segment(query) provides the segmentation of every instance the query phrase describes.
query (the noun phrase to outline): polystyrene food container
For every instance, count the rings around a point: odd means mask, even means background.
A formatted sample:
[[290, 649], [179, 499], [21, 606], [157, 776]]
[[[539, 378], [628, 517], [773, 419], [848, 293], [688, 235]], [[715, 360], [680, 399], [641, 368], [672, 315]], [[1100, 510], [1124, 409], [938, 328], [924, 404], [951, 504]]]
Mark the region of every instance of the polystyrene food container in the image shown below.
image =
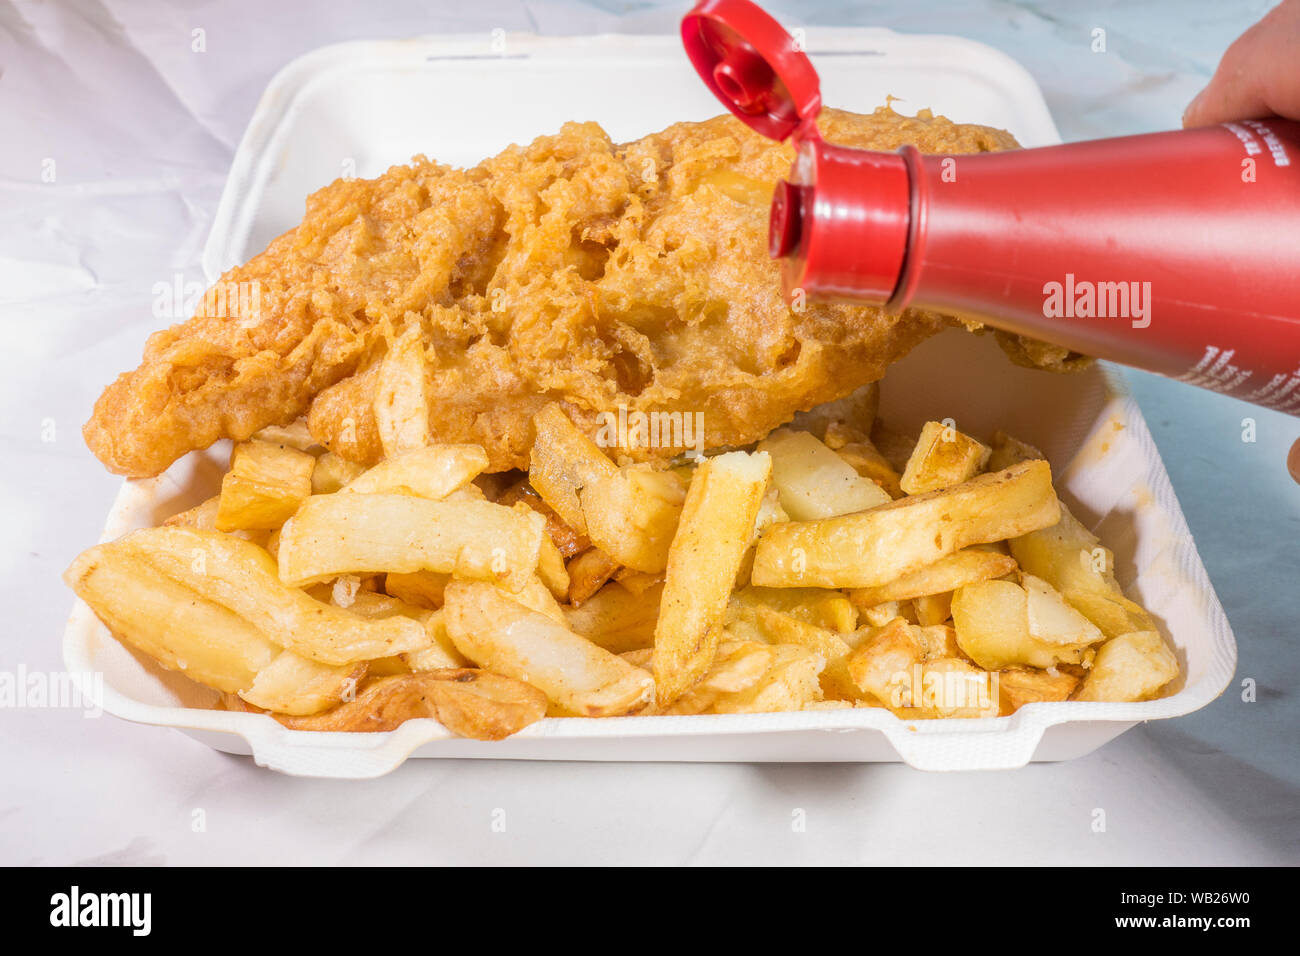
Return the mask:
[[[894, 427], [917, 428], [926, 420], [955, 417], [963, 429], [985, 437], [1000, 427], [1046, 451], [1063, 499], [1116, 555], [1116, 572], [1126, 591], [1153, 612], [1177, 652], [1183, 673], [1166, 697], [1145, 703], [1030, 703], [1008, 718], [906, 722], [879, 708], [748, 715], [545, 719], [504, 742], [481, 742], [454, 737], [432, 719], [411, 720], [388, 734], [290, 732], [268, 716], [211, 709], [218, 695], [120, 645], [78, 601], [64, 637], [64, 658], [70, 673], [102, 673], [104, 710], [131, 721], [174, 727], [222, 751], [252, 755], [258, 764], [290, 774], [344, 778], [377, 777], [412, 757], [663, 761], [899, 761], [927, 770], [1000, 769], [1085, 755], [1140, 721], [1181, 716], [1206, 705], [1225, 689], [1235, 668], [1236, 645], [1140, 412], [1114, 375], [1100, 366], [1081, 375], [1061, 376], [1011, 366], [992, 340], [952, 329], [923, 344], [890, 371], [882, 387], [881, 416]], [[500, 34], [330, 46], [301, 57], [278, 74], [264, 94], [237, 153], [203, 257], [210, 282], [301, 220], [306, 194], [342, 175], [372, 176], [421, 152], [463, 166], [576, 119], [599, 121], [617, 142], [632, 139], [681, 120], [715, 116], [719, 107], [696, 76], [675, 37], [546, 38]], [[954, 119], [1007, 128], [1029, 147], [1060, 142], [1040, 93], [1027, 72], [1003, 54], [964, 39], [857, 29], [809, 30], [802, 36], [822, 78], [825, 101], [834, 106], [868, 112], [892, 95], [900, 112], [929, 107]], [[228, 450], [221, 446], [187, 456], [158, 478], [124, 482], [107, 521], [105, 540], [153, 524], [217, 492]]]

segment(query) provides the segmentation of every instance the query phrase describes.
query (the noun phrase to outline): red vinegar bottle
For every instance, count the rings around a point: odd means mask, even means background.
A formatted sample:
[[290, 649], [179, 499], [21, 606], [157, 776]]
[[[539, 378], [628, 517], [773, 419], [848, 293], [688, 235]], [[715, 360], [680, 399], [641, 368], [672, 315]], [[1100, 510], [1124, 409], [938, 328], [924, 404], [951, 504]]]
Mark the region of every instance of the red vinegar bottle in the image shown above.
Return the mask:
[[1278, 119], [1249, 120], [1217, 126], [958, 157], [923, 155], [912, 146], [891, 154], [841, 147], [821, 140], [814, 122], [821, 105], [817, 72], [780, 25], [748, 0], [704, 0], [683, 20], [682, 35], [689, 56], [708, 86], [735, 115], [769, 138], [796, 140], [796, 161], [788, 179], [779, 182], [772, 203], [770, 242], [789, 295], [881, 305], [893, 312], [911, 306], [971, 316], [996, 327], [1164, 375], [1300, 416], [1300, 124]]

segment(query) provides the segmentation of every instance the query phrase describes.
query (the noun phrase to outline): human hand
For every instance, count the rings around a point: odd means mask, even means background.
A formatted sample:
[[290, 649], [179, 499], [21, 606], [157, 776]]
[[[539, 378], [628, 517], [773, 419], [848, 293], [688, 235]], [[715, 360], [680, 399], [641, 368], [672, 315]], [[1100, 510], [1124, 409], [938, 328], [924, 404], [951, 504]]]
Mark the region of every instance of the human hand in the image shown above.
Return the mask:
[[1183, 127], [1197, 127], [1245, 119], [1258, 119], [1274, 116], [1300, 120], [1300, 61], [1296, 58], [1300, 50], [1300, 0], [1285, 0], [1231, 44], [1223, 56], [1209, 84], [1189, 104], [1183, 115]]

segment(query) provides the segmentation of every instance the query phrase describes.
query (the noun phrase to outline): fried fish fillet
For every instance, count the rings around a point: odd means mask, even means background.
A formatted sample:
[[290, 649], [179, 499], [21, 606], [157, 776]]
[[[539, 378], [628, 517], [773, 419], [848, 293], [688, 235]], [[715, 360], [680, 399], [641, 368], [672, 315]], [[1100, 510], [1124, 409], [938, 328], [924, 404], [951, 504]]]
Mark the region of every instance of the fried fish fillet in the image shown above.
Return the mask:
[[[225, 437], [239, 439], [307, 413], [312, 436], [346, 458], [369, 464], [382, 455], [373, 412], [378, 365], [389, 345], [415, 326], [424, 351], [434, 441], [482, 444], [494, 471], [527, 467], [532, 415], [549, 401], [562, 401], [579, 424], [593, 430], [604, 412], [702, 412], [706, 447], [745, 445], [799, 413], [879, 379], [889, 364], [950, 321], [918, 310], [891, 317], [872, 307], [811, 304], [796, 312], [783, 300], [777, 264], [765, 252], [769, 203], [775, 181], [791, 168], [792, 148], [773, 143], [726, 116], [673, 127], [619, 146], [595, 123], [572, 123], [525, 146], [514, 146], [470, 169], [454, 169], [420, 157], [373, 180], [339, 180], [310, 196], [304, 221], [246, 264], [224, 275], [192, 319], [150, 337], [141, 365], [106, 388], [83, 432], [90, 448], [112, 471], [133, 476], [156, 475], [184, 453]], [[819, 124], [828, 141], [888, 151], [910, 142], [929, 152], [965, 153], [1014, 147], [1009, 133], [922, 113], [909, 118], [883, 107], [869, 116], [826, 109]], [[672, 448], [628, 449], [633, 458], [676, 454]]]

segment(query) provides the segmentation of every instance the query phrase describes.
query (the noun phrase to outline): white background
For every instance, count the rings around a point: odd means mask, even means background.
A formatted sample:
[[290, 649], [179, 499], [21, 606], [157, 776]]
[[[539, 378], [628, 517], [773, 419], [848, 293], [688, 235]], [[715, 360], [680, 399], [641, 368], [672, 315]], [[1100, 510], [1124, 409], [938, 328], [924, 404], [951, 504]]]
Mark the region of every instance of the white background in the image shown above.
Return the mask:
[[[1197, 715], [1135, 729], [1088, 758], [999, 774], [926, 775], [899, 765], [668, 765], [411, 761], [386, 779], [356, 783], [291, 779], [208, 749], [177, 732], [59, 710], [0, 709], [0, 863], [1015, 863], [1295, 863], [1300, 860], [1300, 715], [1295, 684], [1300, 676], [1300, 491], [1285, 474], [1284, 459], [1300, 421], [1133, 373], [1131, 379], [1241, 647], [1238, 676], [1258, 682], [1258, 702], [1245, 704], [1236, 685]], [[152, 285], [177, 273], [200, 280], [199, 255], [238, 139], [266, 82], [287, 60], [327, 42], [445, 32], [672, 33], [686, 3], [564, 2], [171, 3], [147, 2], [16, 3], [0, 0], [0, 494], [1, 586], [0, 671], [60, 669], [59, 640], [71, 599], [58, 577], [75, 553], [95, 539], [118, 485], [83, 448], [78, 429], [108, 378], [137, 363], [144, 338], [159, 323], [150, 315]], [[1019, 59], [1036, 76], [1066, 140], [1172, 127], [1229, 42], [1271, 5], [1264, 2], [919, 2], [769, 4], [784, 24], [885, 26], [906, 32], [950, 32], [988, 43]], [[1091, 30], [1107, 29], [1107, 53], [1090, 52]], [[1242, 442], [1245, 417], [1256, 419], [1257, 442]], [[190, 49], [195, 28], [206, 31], [206, 53]], [[55, 161], [55, 182], [41, 181], [45, 161]], [[1093, 829], [1097, 809], [1105, 811], [1106, 832]]]

